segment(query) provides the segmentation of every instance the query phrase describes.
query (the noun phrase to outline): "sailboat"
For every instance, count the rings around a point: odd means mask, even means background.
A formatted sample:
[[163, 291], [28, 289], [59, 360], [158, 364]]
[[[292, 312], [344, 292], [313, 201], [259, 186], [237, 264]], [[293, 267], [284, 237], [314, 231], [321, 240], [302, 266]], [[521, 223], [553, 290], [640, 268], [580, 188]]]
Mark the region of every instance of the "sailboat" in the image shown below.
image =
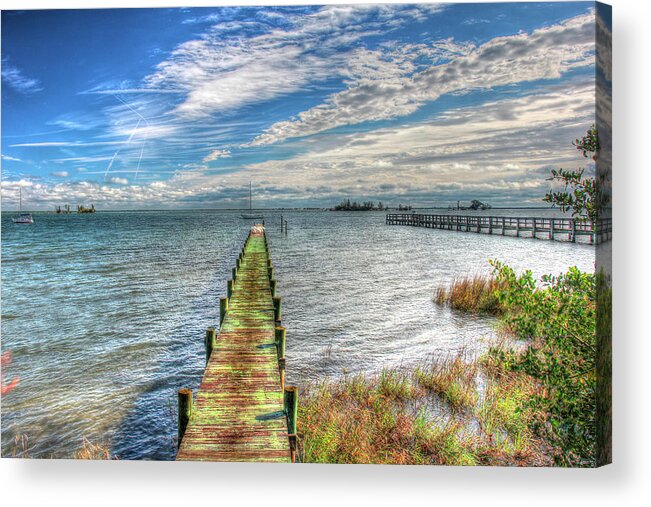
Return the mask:
[[252, 190], [251, 183], [250, 181], [249, 203], [249, 212], [247, 213], [245, 212], [241, 214], [241, 218], [246, 219], [262, 219], [264, 218], [263, 214], [259, 213], [254, 213], [252, 210]]
[[[16, 217], [12, 217], [12, 222], [18, 224], [33, 224], [34, 222], [32, 215], [29, 213], [21, 213]], [[22, 187], [19, 187], [19, 211], [23, 212], [22, 211]]]

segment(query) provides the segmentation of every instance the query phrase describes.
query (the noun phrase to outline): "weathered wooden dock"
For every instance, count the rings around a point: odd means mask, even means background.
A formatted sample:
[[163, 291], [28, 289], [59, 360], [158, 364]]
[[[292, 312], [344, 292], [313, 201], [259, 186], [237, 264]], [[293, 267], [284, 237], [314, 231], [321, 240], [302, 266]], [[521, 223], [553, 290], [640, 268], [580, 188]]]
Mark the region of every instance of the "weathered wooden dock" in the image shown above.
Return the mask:
[[227, 298], [220, 299], [220, 328], [218, 336], [214, 328], [209, 328], [205, 338], [207, 366], [194, 403], [190, 389], [179, 390], [179, 447], [176, 460], [295, 462], [296, 434], [297, 389], [284, 385], [285, 353], [285, 328], [281, 326], [282, 300], [275, 295], [276, 287], [267, 239], [262, 227], [254, 226], [247, 239], [228, 283]]
[[594, 223], [590, 221], [582, 221], [569, 218], [548, 218], [463, 215], [444, 215], [409, 213], [410, 214], [386, 214], [386, 225], [401, 225], [459, 231], [532, 238], [575, 242], [584, 241], [591, 244], [597, 244], [610, 240], [612, 236], [612, 218], [602, 219]]

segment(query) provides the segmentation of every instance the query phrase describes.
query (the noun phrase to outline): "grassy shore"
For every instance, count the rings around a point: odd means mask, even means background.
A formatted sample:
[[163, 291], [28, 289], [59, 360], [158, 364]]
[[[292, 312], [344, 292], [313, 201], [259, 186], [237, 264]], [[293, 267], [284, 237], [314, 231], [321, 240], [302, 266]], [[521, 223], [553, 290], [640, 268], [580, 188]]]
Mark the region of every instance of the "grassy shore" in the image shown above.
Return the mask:
[[464, 311], [474, 313], [481, 313], [495, 315], [499, 315], [503, 313], [503, 308], [498, 299], [499, 283], [493, 276], [485, 275], [476, 275], [474, 276], [467, 276], [456, 279], [448, 286], [440, 286], [437, 290], [434, 296], [434, 301], [438, 304], [443, 305], [447, 305], [456, 310]]
[[554, 464], [547, 444], [534, 436], [530, 429], [536, 415], [532, 410], [523, 409], [521, 400], [536, 391], [536, 383], [529, 376], [508, 371], [485, 356], [470, 361], [461, 356], [405, 370], [387, 369], [375, 376], [354, 375], [310, 385], [304, 389], [299, 407], [299, 455], [302, 462], [332, 463], [479, 465], [542, 466]]
[[[92, 441], [85, 437], [82, 437], [80, 447], [71, 455], [58, 455], [44, 456], [48, 459], [72, 459], [95, 460], [118, 460], [119, 456], [111, 454], [110, 449], [110, 442], [106, 441]], [[30, 441], [27, 435], [22, 434], [14, 436], [12, 448], [9, 453], [3, 454], [3, 458], [9, 457], [16, 458], [30, 458]]]
[[545, 276], [536, 282], [528, 271], [519, 275], [507, 266], [493, 260], [494, 277], [473, 276], [460, 279], [435, 293], [434, 301], [460, 311], [497, 315], [502, 342], [480, 357], [468, 358], [461, 355], [409, 369], [385, 370], [375, 376], [348, 376], [308, 386], [302, 396], [299, 412], [299, 456], [304, 462], [549, 466], [594, 466], [596, 453], [595, 420], [596, 355], [595, 320], [596, 276], [573, 268], [559, 276]]

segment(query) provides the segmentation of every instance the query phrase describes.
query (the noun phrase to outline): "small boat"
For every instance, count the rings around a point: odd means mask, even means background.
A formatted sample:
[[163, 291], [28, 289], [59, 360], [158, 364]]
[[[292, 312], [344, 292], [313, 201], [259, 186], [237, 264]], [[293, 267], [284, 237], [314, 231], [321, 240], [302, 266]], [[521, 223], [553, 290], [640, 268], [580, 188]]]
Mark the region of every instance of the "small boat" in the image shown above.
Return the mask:
[[24, 213], [22, 214], [21, 214], [16, 217], [12, 217], [12, 219], [13, 223], [20, 224], [33, 224], [34, 222], [32, 215], [29, 213]]
[[[21, 213], [16, 217], [12, 217], [12, 222], [18, 224], [33, 224], [34, 222], [32, 214], [28, 213]], [[19, 187], [19, 210], [22, 211], [22, 187]]]
[[249, 203], [249, 212], [247, 213], [245, 212], [241, 213], [241, 218], [246, 219], [263, 219], [264, 217], [262, 213], [257, 213], [252, 211], [252, 196], [251, 183], [250, 181]]

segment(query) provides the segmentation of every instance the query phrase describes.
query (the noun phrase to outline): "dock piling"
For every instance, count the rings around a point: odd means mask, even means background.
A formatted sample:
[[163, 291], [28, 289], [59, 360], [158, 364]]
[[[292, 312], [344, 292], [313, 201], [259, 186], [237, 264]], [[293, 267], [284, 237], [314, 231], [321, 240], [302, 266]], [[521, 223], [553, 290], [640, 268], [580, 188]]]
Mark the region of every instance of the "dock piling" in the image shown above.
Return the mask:
[[209, 327], [206, 332], [206, 335], [204, 340], [206, 353], [206, 364], [208, 364], [211, 355], [213, 350], [216, 346], [216, 329], [213, 327]]
[[288, 426], [288, 433], [296, 435], [296, 424], [298, 412], [298, 389], [294, 386], [285, 386], [284, 391], [285, 395], [284, 399], [285, 401], [285, 411], [287, 416]]
[[225, 318], [225, 317], [228, 310], [228, 305], [229, 299], [225, 297], [221, 297], [220, 300], [220, 328]]
[[280, 322], [282, 317], [282, 298], [280, 297], [273, 297], [274, 311], [274, 319], [276, 322]]
[[277, 347], [278, 355], [278, 361], [283, 360], [283, 362], [285, 358], [286, 340], [286, 328], [282, 326], [275, 326], [275, 342]]
[[178, 391], [178, 446], [180, 446], [192, 413], [193, 393], [191, 389], [183, 388]]

